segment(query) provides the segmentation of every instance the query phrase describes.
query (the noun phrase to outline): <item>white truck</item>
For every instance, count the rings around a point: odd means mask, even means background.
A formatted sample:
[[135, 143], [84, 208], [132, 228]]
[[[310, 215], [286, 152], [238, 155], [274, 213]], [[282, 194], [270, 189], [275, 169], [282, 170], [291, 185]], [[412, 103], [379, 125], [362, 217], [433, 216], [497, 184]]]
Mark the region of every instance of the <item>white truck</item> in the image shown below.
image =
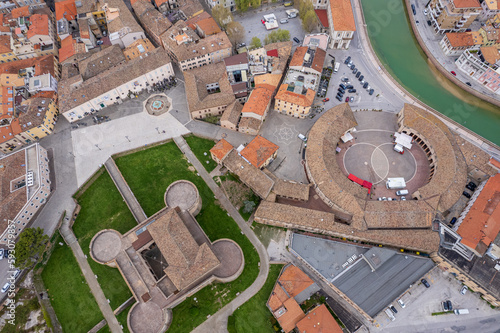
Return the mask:
[[403, 177], [398, 177], [396, 178], [388, 178], [386, 184], [386, 188], [389, 189], [403, 189], [407, 186]]
[[336, 62], [334, 68], [333, 72], [336, 73], [337, 73], [340, 67], [340, 62]]
[[468, 314], [469, 314], [469, 310], [467, 309], [455, 309], [454, 311], [455, 315]]
[[297, 15], [299, 11], [296, 9], [290, 9], [285, 11], [289, 19], [290, 18], [295, 18]]
[[395, 319], [394, 315], [393, 314], [389, 308], [388, 307], [385, 311], [385, 312], [387, 315], [391, 320], [392, 321], [396, 320]]

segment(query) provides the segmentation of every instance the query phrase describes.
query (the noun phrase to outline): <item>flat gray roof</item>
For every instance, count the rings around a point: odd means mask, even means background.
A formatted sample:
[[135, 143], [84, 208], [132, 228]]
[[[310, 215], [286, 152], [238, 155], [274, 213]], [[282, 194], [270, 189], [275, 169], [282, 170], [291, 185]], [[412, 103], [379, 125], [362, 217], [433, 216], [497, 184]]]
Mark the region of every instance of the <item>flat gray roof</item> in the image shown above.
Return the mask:
[[[374, 317], [385, 308], [434, 266], [431, 259], [402, 254], [395, 251], [383, 248], [367, 248], [335, 241], [294, 234], [291, 248], [317, 270], [336, 287], [370, 316]], [[357, 258], [342, 269], [346, 257], [356, 254]], [[371, 272], [373, 266], [376, 270]], [[364, 256], [369, 259], [365, 260]]]

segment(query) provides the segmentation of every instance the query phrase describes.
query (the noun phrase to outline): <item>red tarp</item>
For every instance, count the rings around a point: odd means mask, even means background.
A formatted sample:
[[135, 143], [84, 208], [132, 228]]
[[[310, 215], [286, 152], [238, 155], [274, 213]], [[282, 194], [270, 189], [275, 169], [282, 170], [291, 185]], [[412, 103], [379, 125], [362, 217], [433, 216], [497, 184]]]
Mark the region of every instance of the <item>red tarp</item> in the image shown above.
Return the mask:
[[352, 174], [349, 174], [347, 178], [354, 182], [368, 189], [369, 189], [369, 194], [372, 187], [372, 183], [361, 179]]
[[276, 57], [278, 57], [278, 50], [276, 49], [272, 49], [274, 50], [267, 51], [267, 56]]

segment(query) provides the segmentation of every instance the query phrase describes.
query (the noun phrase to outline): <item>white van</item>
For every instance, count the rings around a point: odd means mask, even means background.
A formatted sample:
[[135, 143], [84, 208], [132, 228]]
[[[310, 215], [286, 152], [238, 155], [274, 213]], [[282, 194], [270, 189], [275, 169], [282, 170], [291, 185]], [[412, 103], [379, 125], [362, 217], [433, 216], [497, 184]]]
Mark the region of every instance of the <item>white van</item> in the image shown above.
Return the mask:
[[403, 177], [397, 177], [395, 178], [388, 178], [386, 182], [386, 188], [396, 190], [403, 189], [407, 186]]
[[307, 142], [307, 138], [302, 134], [299, 133], [298, 136], [298, 138], [305, 142]]
[[407, 195], [409, 194], [408, 190], [398, 190], [397, 192], [396, 190], [396, 195], [401, 196]]
[[8, 281], [3, 287], [1, 290], [2, 293], [4, 293], [9, 289], [10, 285], [10, 284]]
[[404, 147], [400, 144], [396, 144], [393, 149], [397, 152], [401, 154], [404, 154]]
[[281, 24], [285, 24], [289, 22], [288, 19], [284, 18], [286, 19], [281, 19], [280, 22]]

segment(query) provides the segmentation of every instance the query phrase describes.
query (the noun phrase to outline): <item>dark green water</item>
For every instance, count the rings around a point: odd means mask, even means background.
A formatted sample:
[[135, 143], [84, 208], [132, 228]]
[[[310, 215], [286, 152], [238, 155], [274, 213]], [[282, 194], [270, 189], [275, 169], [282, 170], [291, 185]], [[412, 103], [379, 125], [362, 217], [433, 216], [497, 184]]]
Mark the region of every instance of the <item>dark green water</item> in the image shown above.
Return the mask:
[[496, 144], [500, 146], [500, 108], [485, 102], [459, 88], [445, 78], [429, 63], [427, 58], [420, 48], [412, 33], [404, 7], [404, 3], [400, 0], [361, 0], [364, 14], [371, 43], [380, 60], [391, 74], [412, 94], [426, 104], [452, 119]]

